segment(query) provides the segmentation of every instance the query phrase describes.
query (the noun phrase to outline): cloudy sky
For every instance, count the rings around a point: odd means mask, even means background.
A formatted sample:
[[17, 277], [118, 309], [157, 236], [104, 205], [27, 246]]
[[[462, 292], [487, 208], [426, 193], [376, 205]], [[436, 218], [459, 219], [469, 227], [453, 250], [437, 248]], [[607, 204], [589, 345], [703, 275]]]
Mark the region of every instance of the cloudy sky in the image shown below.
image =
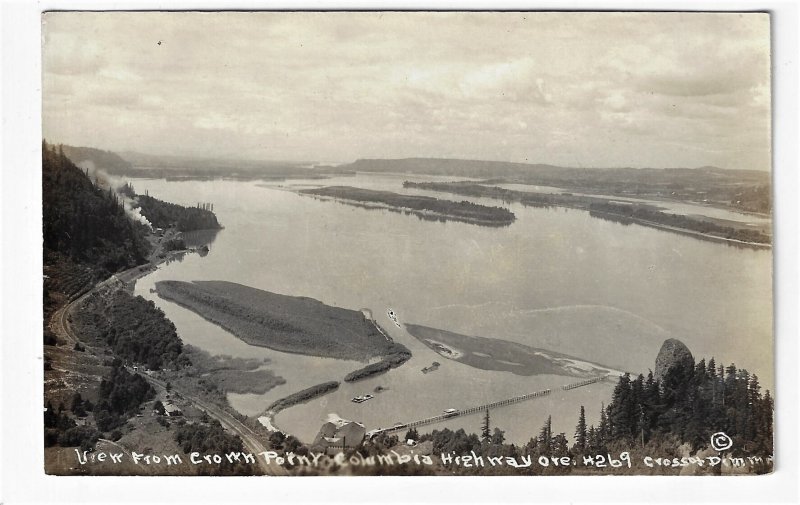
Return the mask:
[[714, 165], [728, 168], [769, 170], [770, 164], [770, 102], [769, 17], [759, 14], [469, 13], [50, 13], [44, 16], [43, 129], [48, 141], [146, 153], [252, 159], [350, 161], [358, 158], [443, 157], [516, 161], [574, 166], [692, 167]]

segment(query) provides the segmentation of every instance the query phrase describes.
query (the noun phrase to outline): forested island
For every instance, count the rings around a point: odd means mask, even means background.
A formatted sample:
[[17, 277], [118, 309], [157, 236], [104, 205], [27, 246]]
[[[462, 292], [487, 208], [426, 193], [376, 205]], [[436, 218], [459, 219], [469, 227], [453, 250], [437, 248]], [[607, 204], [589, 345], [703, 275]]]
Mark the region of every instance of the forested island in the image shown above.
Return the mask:
[[459, 221], [486, 226], [507, 226], [514, 222], [516, 217], [510, 210], [500, 207], [491, 207], [466, 201], [457, 202], [449, 200], [444, 200], [426, 196], [406, 195], [385, 191], [381, 191], [345, 186], [331, 186], [327, 187], [301, 190], [298, 193], [333, 199], [344, 203], [371, 208], [385, 208], [389, 210], [412, 213], [422, 218]]
[[566, 193], [541, 193], [506, 189], [501, 187], [478, 184], [471, 182], [422, 182], [404, 181], [404, 187], [451, 193], [466, 196], [492, 198], [507, 202], [518, 202], [524, 205], [538, 207], [559, 206], [589, 211], [592, 216], [627, 224], [635, 223], [648, 226], [653, 226], [670, 231], [683, 230], [712, 239], [728, 240], [758, 245], [767, 245], [771, 243], [771, 237], [761, 231], [747, 228], [745, 224], [738, 224], [731, 222], [729, 226], [713, 220], [665, 212], [654, 205], [611, 200], [606, 198]]
[[324, 357], [365, 361], [371, 358], [395, 353], [398, 345], [386, 337], [371, 320], [367, 319], [362, 312], [329, 306], [311, 298], [287, 296], [269, 292], [235, 283], [222, 281], [160, 281], [155, 284], [158, 295], [185, 307], [211, 322], [224, 328], [248, 344], [267, 347], [278, 351]]

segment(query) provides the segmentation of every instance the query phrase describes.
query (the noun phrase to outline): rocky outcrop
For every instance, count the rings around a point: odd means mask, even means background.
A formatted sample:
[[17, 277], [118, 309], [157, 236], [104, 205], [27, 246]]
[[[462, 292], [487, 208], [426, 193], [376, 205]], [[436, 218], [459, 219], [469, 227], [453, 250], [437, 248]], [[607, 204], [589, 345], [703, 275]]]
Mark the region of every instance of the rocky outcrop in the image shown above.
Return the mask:
[[694, 365], [694, 359], [688, 347], [679, 340], [670, 338], [664, 341], [658, 354], [656, 359], [655, 366], [654, 375], [656, 379], [660, 380], [664, 378], [670, 369], [680, 364], [686, 365], [691, 369]]

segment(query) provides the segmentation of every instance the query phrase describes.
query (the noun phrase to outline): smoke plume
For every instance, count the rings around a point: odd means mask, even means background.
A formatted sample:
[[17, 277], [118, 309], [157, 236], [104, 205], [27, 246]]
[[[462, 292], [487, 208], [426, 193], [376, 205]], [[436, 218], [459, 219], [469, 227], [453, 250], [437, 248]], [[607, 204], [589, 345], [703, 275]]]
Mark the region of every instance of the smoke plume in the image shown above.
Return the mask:
[[154, 227], [145, 216], [141, 214], [141, 210], [139, 206], [138, 197], [131, 198], [119, 190], [128, 183], [125, 179], [111, 175], [101, 169], [96, 167], [93, 161], [89, 160], [85, 160], [77, 165], [86, 171], [88, 176], [97, 183], [98, 187], [105, 188], [112, 188], [121, 200], [126, 213], [130, 218], [147, 226], [152, 229]]

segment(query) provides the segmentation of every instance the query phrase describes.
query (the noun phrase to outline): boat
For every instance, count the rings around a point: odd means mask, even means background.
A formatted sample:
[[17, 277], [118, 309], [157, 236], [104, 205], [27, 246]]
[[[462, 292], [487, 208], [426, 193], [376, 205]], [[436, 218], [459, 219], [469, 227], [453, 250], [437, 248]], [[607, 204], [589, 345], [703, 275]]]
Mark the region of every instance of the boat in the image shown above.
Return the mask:
[[375, 397], [371, 394], [367, 394], [362, 396], [357, 396], [351, 399], [351, 402], [358, 403], [362, 403], [371, 399]]
[[431, 365], [422, 369], [422, 373], [426, 374], [430, 372], [434, 371], [438, 369], [440, 365], [441, 364], [437, 362], [433, 362]]

